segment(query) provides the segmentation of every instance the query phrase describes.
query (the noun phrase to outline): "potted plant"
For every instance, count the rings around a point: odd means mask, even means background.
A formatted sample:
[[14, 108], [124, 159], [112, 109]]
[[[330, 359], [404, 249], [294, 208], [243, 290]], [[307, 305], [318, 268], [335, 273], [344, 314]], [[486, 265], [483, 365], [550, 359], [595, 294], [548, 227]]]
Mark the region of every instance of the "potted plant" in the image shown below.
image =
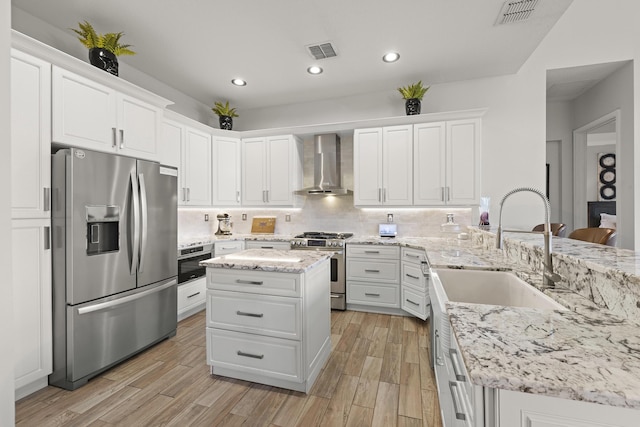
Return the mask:
[[219, 116], [220, 129], [232, 130], [233, 122], [233, 117], [238, 117], [238, 114], [236, 112], [236, 108], [230, 108], [228, 100], [225, 105], [217, 101], [212, 109], [215, 114]]
[[83, 45], [89, 49], [89, 59], [91, 64], [108, 72], [114, 75], [118, 76], [118, 65], [117, 56], [124, 55], [133, 55], [136, 53], [130, 49], [131, 45], [121, 43], [120, 38], [125, 34], [122, 32], [114, 33], [98, 34], [93, 27], [87, 20], [83, 23], [79, 23], [79, 29], [71, 29], [78, 35], [78, 39]]
[[401, 94], [406, 101], [405, 103], [406, 115], [415, 115], [420, 114], [421, 108], [421, 101], [425, 93], [429, 90], [430, 86], [424, 87], [421, 81], [416, 83], [405, 87], [401, 87], [397, 89]]

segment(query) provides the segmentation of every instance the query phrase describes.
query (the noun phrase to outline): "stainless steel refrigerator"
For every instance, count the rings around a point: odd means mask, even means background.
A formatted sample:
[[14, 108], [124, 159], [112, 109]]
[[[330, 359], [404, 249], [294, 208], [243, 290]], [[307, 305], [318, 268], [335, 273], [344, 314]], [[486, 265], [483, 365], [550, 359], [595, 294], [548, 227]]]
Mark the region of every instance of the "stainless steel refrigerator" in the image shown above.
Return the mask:
[[54, 369], [49, 378], [49, 384], [72, 390], [84, 385], [89, 379], [138, 352], [166, 338], [176, 334], [177, 318], [177, 169], [162, 167], [157, 163], [76, 148], [64, 148], [52, 155], [52, 217], [53, 323]]

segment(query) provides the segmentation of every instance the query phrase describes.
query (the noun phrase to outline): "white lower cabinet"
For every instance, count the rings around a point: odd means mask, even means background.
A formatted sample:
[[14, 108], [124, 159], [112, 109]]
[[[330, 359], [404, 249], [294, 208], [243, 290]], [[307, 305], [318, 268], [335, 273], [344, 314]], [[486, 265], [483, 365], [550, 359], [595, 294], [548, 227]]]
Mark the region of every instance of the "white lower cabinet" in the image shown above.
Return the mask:
[[16, 341], [11, 349], [14, 353], [16, 399], [19, 399], [47, 385], [47, 377], [52, 371], [52, 316], [50, 230], [50, 221], [46, 219], [18, 219], [12, 221], [12, 271], [13, 297], [13, 311]]
[[244, 250], [246, 244], [242, 241], [220, 241], [214, 243], [214, 247], [213, 256], [217, 257], [237, 252]]
[[177, 305], [178, 321], [190, 316], [205, 308], [206, 294], [206, 278], [202, 277], [183, 284], [179, 285], [177, 289]]
[[422, 271], [422, 264], [427, 262], [426, 254], [424, 250], [403, 247], [401, 250], [401, 309], [423, 320], [429, 316], [429, 306], [430, 302], [428, 288], [427, 279]]
[[286, 250], [291, 250], [291, 245], [289, 241], [278, 241], [256, 240], [245, 240], [245, 249], [265, 249]]
[[400, 263], [399, 258], [400, 250], [399, 246], [364, 245], [347, 244], [346, 259], [347, 308], [355, 310], [375, 311], [400, 314]]
[[206, 328], [207, 362], [211, 367], [212, 374], [235, 378], [308, 393], [329, 356], [331, 348], [330, 331], [330, 261], [302, 273], [292, 273], [214, 268], [207, 268], [207, 319]]

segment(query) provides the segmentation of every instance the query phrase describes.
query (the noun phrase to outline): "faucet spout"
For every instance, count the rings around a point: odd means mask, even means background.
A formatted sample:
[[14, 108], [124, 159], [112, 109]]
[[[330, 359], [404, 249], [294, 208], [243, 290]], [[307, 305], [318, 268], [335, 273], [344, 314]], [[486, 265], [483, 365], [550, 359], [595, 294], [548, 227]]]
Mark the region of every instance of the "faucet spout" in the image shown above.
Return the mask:
[[500, 203], [499, 218], [499, 223], [496, 238], [496, 247], [501, 250], [503, 246], [503, 232], [508, 230], [502, 230], [502, 214], [505, 201], [512, 195], [519, 192], [531, 192], [538, 195], [543, 201], [545, 209], [545, 218], [543, 235], [544, 239], [543, 285], [553, 287], [558, 280], [562, 279], [559, 275], [553, 272], [552, 263], [552, 237], [550, 221], [550, 203], [545, 194], [538, 189], [527, 187], [520, 187], [512, 190], [505, 194]]

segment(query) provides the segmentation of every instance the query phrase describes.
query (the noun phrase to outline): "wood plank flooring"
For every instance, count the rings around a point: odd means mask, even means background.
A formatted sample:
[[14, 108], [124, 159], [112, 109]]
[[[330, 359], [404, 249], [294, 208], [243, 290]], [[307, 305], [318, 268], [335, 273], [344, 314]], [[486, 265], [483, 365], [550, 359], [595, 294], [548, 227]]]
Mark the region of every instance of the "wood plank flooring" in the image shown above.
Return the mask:
[[309, 394], [300, 393], [263, 385], [211, 375], [205, 361], [205, 317], [203, 311], [180, 322], [176, 336], [157, 345], [95, 378], [82, 388], [72, 392], [53, 387], [48, 387], [16, 402], [16, 426], [23, 426], [324, 426], [406, 426], [441, 427], [435, 380], [428, 362], [428, 323], [415, 318], [346, 311], [332, 311], [332, 354]]

